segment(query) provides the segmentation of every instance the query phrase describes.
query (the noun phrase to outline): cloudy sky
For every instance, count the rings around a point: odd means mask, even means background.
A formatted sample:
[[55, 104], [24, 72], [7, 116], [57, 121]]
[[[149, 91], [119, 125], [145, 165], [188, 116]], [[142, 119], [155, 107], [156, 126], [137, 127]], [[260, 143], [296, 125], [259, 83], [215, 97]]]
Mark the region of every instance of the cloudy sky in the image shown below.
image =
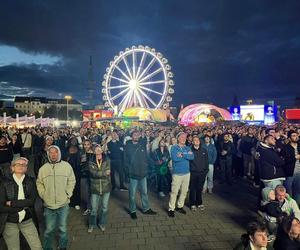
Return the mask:
[[93, 55], [94, 74], [97, 85], [99, 102], [101, 102], [101, 84], [105, 70], [111, 60], [118, 52], [134, 45], [147, 45], [161, 52], [168, 59], [175, 77], [175, 91], [173, 104], [178, 105], [182, 103], [207, 102], [223, 105], [230, 105], [235, 94], [242, 100], [253, 98], [260, 98], [292, 100], [300, 93], [300, 0], [209, 0], [205, 1], [197, 0], [138, 0], [134, 1], [118, 0], [74, 0], [70, 1], [62, 0], [2, 0], [0, 11], [0, 99], [9, 99], [16, 95], [23, 95], [57, 97], [69, 94], [84, 103], [87, 99], [87, 85], [89, 56]]

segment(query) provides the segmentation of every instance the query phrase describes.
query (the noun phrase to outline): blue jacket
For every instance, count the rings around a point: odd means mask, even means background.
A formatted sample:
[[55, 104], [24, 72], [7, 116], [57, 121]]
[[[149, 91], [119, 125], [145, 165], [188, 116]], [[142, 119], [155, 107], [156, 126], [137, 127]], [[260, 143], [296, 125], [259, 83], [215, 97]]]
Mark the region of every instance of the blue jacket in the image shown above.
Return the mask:
[[203, 147], [207, 150], [208, 154], [208, 160], [209, 164], [214, 164], [216, 162], [217, 156], [217, 151], [215, 145], [210, 143], [209, 145], [208, 145], [204, 143], [203, 142], [202, 147]]
[[[183, 175], [190, 173], [190, 171], [189, 160], [193, 160], [194, 159], [194, 155], [190, 147], [186, 146], [181, 147], [178, 145], [174, 145], [171, 147], [171, 151], [172, 167], [173, 167], [172, 174]], [[179, 154], [182, 154], [182, 157], [179, 156]]]

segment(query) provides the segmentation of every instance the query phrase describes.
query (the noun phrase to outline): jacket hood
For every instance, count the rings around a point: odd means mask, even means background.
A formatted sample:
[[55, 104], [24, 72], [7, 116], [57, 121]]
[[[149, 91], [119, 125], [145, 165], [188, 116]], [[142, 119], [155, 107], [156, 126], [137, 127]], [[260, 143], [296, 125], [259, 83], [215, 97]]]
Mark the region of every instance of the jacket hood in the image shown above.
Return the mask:
[[270, 187], [266, 187], [262, 190], [262, 194], [263, 202], [266, 202], [270, 200], [269, 197], [270, 192], [274, 189], [268, 188]]
[[[51, 145], [51, 147], [50, 145], [47, 151], [47, 153], [48, 161], [51, 163], [57, 163], [61, 161], [61, 152], [59, 147], [55, 145]], [[57, 149], [58, 153], [58, 160], [56, 162], [52, 162], [50, 159], [49, 154], [49, 152], [51, 148], [53, 148]]]
[[273, 148], [268, 145], [262, 142], [260, 142], [259, 146], [263, 148]]

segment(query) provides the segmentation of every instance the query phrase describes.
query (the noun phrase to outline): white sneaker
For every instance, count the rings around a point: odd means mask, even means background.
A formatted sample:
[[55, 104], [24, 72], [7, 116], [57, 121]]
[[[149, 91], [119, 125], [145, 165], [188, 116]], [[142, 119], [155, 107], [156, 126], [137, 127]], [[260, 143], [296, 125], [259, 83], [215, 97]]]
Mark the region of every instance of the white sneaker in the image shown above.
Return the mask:
[[198, 208], [194, 205], [192, 205], [191, 208], [192, 211], [196, 211], [197, 209]]
[[102, 232], [104, 232], [106, 228], [105, 227], [104, 225], [101, 225], [99, 226]]
[[78, 205], [76, 205], [75, 208], [76, 210], [80, 210], [80, 206]]
[[209, 195], [210, 194], [214, 193], [213, 192], [211, 188], [209, 189], [208, 190]]
[[87, 232], [90, 233], [92, 233], [93, 232], [93, 228], [91, 227], [89, 227]]
[[203, 189], [202, 192], [204, 195], [207, 191], [207, 189]]
[[205, 207], [202, 203], [202, 205], [198, 205], [198, 207], [201, 211], [205, 210]]
[[165, 197], [165, 194], [163, 192], [159, 192], [159, 196], [161, 197]]
[[83, 216], [86, 216], [90, 214], [91, 210], [90, 209], [86, 209], [83, 213]]

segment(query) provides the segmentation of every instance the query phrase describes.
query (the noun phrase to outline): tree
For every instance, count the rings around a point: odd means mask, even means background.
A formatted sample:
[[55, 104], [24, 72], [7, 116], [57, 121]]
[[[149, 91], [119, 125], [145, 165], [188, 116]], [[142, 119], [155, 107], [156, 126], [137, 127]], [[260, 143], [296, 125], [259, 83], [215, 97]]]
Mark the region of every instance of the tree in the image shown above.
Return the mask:
[[295, 108], [300, 108], [300, 96], [297, 96], [295, 99], [295, 103], [294, 104]]
[[8, 116], [16, 117], [16, 114], [19, 114], [19, 116], [24, 116], [25, 114], [24, 112], [17, 110], [14, 108], [4, 108], [0, 109], [0, 116], [3, 116], [4, 111], [5, 112], [7, 117]]
[[237, 95], [234, 95], [233, 101], [232, 102], [232, 106], [236, 107], [240, 105], [238, 99]]
[[55, 105], [51, 105], [49, 108], [45, 108], [44, 112], [43, 117], [55, 118], [59, 117], [58, 116], [59, 111]]
[[31, 114], [34, 116], [36, 117], [34, 118], [40, 118], [41, 117], [41, 113], [38, 111], [36, 111]]

